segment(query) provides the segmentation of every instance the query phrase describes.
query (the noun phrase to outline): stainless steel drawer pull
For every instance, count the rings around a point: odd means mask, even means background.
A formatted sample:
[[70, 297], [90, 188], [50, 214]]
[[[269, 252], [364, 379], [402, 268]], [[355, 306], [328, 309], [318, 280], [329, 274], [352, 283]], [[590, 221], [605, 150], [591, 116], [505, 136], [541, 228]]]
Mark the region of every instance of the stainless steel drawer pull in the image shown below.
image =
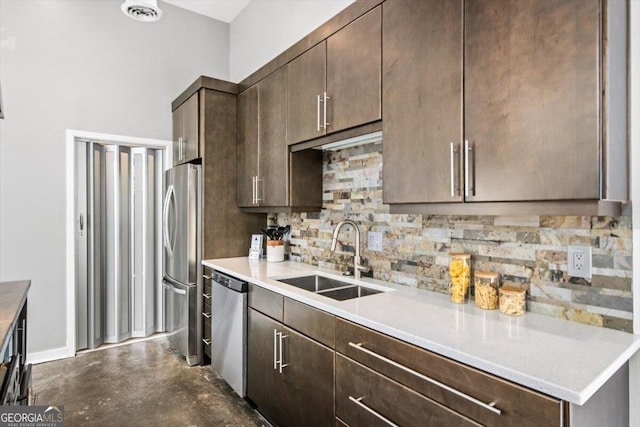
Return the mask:
[[203, 311], [203, 316], [208, 319], [212, 318], [211, 317], [211, 314], [204, 312]]
[[203, 275], [203, 278], [207, 280], [211, 280], [211, 276], [207, 275]]
[[399, 427], [398, 425], [394, 423], [390, 420], [368, 406], [361, 402], [361, 401], [364, 397], [355, 398], [351, 396], [349, 396], [349, 400], [353, 402], [362, 408], [390, 426]]
[[366, 348], [362, 347], [362, 343], [355, 344], [349, 341], [349, 346], [359, 350], [369, 355], [392, 365], [421, 379], [448, 391], [462, 398], [486, 409], [498, 415], [501, 415], [501, 410], [495, 407], [496, 403], [495, 401], [490, 403], [485, 403], [469, 395], [431, 378], [401, 364], [376, 353]]
[[211, 299], [211, 295], [206, 293], [203, 293], [202, 296], [206, 299], [210, 300]]
[[202, 339], [203, 343], [207, 345], [207, 346], [211, 345], [211, 340], [209, 339]]

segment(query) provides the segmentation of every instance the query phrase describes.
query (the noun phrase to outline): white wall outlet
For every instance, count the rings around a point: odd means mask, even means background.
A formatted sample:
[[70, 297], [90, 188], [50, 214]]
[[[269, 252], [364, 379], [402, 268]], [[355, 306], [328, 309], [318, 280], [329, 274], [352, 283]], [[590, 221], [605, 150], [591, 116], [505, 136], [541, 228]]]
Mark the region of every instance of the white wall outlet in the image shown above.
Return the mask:
[[369, 231], [368, 234], [368, 249], [374, 251], [381, 251], [383, 250], [382, 239], [382, 233], [380, 232], [375, 232]]
[[577, 277], [590, 279], [592, 274], [592, 252], [590, 246], [568, 246], [567, 260], [568, 270], [568, 275], [572, 277]]

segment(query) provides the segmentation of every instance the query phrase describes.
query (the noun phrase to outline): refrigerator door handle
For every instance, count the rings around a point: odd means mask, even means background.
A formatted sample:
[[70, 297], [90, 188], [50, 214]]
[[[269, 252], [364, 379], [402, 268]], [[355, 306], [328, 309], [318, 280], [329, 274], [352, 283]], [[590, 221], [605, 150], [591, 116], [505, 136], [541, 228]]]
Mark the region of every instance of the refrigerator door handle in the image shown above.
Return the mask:
[[173, 257], [173, 249], [171, 246], [168, 223], [169, 207], [170, 202], [171, 198], [175, 198], [174, 186], [169, 184], [165, 198], [163, 210], [163, 222], [164, 228], [163, 239], [163, 243], [164, 247], [167, 251], [169, 257]]
[[167, 284], [166, 281], [163, 285], [164, 288], [171, 291], [176, 294], [181, 295], [186, 295], [187, 291], [182, 289], [179, 289], [172, 285], [173, 284]]

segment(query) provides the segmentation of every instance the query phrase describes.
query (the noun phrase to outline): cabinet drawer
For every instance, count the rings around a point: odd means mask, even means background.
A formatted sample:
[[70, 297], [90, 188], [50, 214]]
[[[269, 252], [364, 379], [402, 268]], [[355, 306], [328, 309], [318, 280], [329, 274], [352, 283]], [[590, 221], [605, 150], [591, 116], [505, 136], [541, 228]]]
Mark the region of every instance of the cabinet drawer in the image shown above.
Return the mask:
[[412, 426], [479, 426], [480, 424], [460, 415], [438, 403], [360, 364], [337, 353], [336, 358], [336, 416], [351, 426], [383, 426], [387, 425]]
[[307, 305], [288, 298], [284, 298], [284, 323], [288, 326], [314, 339], [331, 348], [335, 348], [335, 316], [319, 310]]
[[210, 344], [211, 340], [211, 328], [212, 330], [211, 324], [211, 320], [205, 318], [203, 322], [203, 329], [202, 333], [203, 339], [208, 341]]
[[209, 300], [212, 294], [211, 280], [205, 280], [203, 288], [203, 298]]
[[283, 318], [283, 314], [284, 296], [275, 293], [249, 283], [248, 296], [248, 305], [258, 311], [278, 321], [282, 322]]
[[203, 317], [202, 328], [202, 340], [203, 350], [206, 355], [211, 358], [211, 320]]
[[203, 305], [202, 311], [203, 309], [203, 314], [207, 313], [205, 314], [211, 315], [212, 313], [211, 304], [211, 300], [209, 299], [203, 298], [203, 302], [202, 307]]
[[[495, 426], [511, 425], [526, 426], [560, 426], [562, 419], [562, 402], [558, 400], [507, 381], [401, 341], [337, 318], [336, 325], [336, 350], [412, 389], [480, 423]], [[480, 403], [490, 404], [494, 402], [494, 407], [489, 408]], [[412, 371], [400, 368], [398, 364]], [[502, 413], [495, 413], [496, 408]]]

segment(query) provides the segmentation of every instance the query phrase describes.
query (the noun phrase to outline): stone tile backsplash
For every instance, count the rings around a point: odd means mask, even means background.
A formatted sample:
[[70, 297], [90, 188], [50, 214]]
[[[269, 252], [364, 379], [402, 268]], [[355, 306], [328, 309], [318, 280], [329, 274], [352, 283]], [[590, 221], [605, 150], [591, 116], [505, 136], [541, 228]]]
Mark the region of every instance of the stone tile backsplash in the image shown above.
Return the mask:
[[[466, 252], [472, 254], [472, 269], [500, 272], [502, 283], [528, 287], [528, 310], [556, 317], [630, 332], [632, 328], [632, 238], [631, 217], [520, 216], [430, 216], [389, 214], [389, 206], [382, 203], [382, 142], [324, 153], [323, 209], [320, 213], [269, 214], [269, 223], [282, 225], [290, 224], [292, 229], [288, 244], [290, 259], [327, 268], [343, 270], [352, 265], [354, 236], [351, 227], [345, 227], [340, 236], [341, 245], [333, 255], [330, 250], [333, 229], [338, 222], [347, 218], [357, 222], [361, 229], [362, 258], [372, 270], [375, 278], [447, 294], [449, 283], [448, 266], [450, 252]], [[592, 280], [569, 277], [567, 273], [567, 245], [592, 245]], [[367, 231], [383, 232], [383, 252], [372, 251], [367, 248]]]

